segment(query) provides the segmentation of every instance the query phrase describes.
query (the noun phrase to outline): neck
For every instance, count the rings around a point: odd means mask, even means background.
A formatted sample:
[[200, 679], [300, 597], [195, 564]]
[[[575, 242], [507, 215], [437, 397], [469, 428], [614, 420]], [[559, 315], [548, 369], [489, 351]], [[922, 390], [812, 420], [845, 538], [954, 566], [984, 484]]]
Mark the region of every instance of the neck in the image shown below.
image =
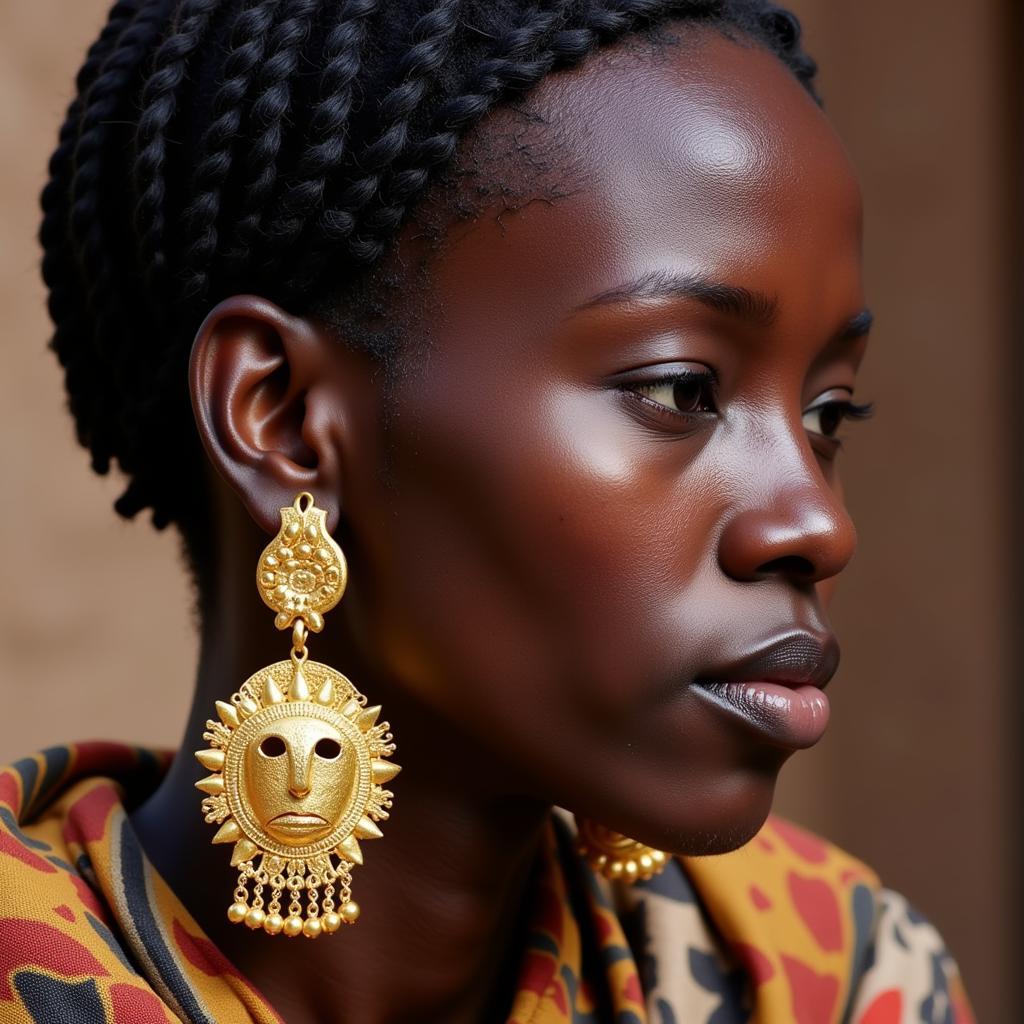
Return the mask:
[[[216, 699], [225, 699], [257, 668], [286, 656], [287, 640], [264, 621], [241, 621], [251, 602], [224, 600], [204, 629], [196, 695], [179, 757], [156, 793], [132, 815], [146, 854], [181, 901], [222, 952], [259, 988], [289, 1024], [346, 1022], [352, 1024], [429, 1021], [465, 1022], [502, 1019], [512, 998], [529, 881], [549, 808], [540, 802], [504, 795], [501, 786], [485, 790], [479, 782], [497, 774], [472, 767], [491, 763], [491, 755], [471, 737], [453, 734], [450, 727], [386, 681], [353, 676], [355, 683], [395, 724], [403, 772], [394, 783], [395, 807], [381, 841], [364, 842], [365, 865], [354, 870], [353, 893], [363, 911], [357, 924], [314, 941], [267, 936], [227, 922], [225, 914], [235, 882], [227, 846], [211, 846], [213, 827], [203, 822], [194, 783], [203, 773], [190, 754], [206, 745], [201, 737]], [[336, 649], [322, 659], [347, 672], [352, 664]]]

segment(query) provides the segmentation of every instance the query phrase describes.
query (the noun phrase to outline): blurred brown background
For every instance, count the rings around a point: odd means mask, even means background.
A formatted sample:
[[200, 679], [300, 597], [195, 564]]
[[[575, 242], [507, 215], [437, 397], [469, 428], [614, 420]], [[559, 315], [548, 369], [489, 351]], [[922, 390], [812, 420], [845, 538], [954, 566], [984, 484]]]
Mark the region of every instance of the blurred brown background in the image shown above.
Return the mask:
[[[846, 654], [834, 687], [835, 722], [820, 748], [797, 757], [784, 774], [779, 809], [860, 855], [937, 922], [960, 961], [981, 1022], [1020, 1020], [1011, 972], [1022, 951], [1018, 933], [1016, 743], [1023, 717], [1011, 644], [1022, 562], [1016, 521], [1019, 431], [1015, 386], [1022, 377], [1012, 335], [1016, 155], [1011, 146], [1019, 113], [1010, 72], [1020, 38], [1011, 0], [846, 0], [794, 0], [822, 70], [824, 97], [862, 172], [866, 192], [869, 297], [879, 322], [861, 393], [878, 401], [878, 418], [859, 431], [844, 459], [849, 499], [860, 529], [862, 547], [837, 600], [836, 619]], [[75, 70], [108, 5], [102, 0], [38, 0], [5, 5], [0, 16], [0, 225], [0, 285], [7, 355], [0, 383], [4, 500], [0, 511], [8, 571], [0, 595], [5, 715], [0, 722], [0, 761], [59, 740], [99, 736], [173, 746], [184, 720], [196, 650], [188, 592], [174, 536], [118, 521], [110, 509], [117, 482], [94, 479], [72, 436], [48, 336], [35, 242], [38, 191]]]

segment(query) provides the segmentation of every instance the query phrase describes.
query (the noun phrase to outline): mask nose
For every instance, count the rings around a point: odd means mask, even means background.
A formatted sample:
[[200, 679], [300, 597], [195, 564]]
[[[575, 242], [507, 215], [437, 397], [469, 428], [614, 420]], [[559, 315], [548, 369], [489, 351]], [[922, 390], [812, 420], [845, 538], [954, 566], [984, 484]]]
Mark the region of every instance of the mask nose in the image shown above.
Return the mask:
[[294, 798], [302, 798], [309, 794], [311, 786], [311, 769], [312, 751], [299, 751], [289, 748], [289, 791]]

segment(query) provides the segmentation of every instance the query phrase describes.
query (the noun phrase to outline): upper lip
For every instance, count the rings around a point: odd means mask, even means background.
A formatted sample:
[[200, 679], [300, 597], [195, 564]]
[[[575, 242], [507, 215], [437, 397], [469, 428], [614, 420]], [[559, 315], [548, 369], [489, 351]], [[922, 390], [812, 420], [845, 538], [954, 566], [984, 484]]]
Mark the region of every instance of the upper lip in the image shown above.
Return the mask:
[[839, 646], [833, 635], [798, 631], [774, 640], [754, 651], [699, 674], [696, 682], [775, 682], [793, 686], [810, 685], [824, 688], [835, 673], [839, 663]]

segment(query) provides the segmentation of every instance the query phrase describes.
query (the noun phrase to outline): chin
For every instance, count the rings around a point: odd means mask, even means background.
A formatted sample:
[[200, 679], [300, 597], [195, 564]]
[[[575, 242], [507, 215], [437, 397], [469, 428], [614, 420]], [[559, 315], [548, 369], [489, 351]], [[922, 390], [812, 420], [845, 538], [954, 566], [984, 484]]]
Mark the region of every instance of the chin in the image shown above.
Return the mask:
[[[774, 766], [770, 769], [736, 772], [727, 776], [704, 779], [673, 795], [672, 800], [658, 800], [654, 794], [643, 808], [632, 807], [628, 826], [618, 830], [643, 843], [676, 855], [698, 856], [728, 853], [746, 844], [760, 831], [771, 811], [778, 769]], [[618, 827], [609, 821], [610, 828]]]

